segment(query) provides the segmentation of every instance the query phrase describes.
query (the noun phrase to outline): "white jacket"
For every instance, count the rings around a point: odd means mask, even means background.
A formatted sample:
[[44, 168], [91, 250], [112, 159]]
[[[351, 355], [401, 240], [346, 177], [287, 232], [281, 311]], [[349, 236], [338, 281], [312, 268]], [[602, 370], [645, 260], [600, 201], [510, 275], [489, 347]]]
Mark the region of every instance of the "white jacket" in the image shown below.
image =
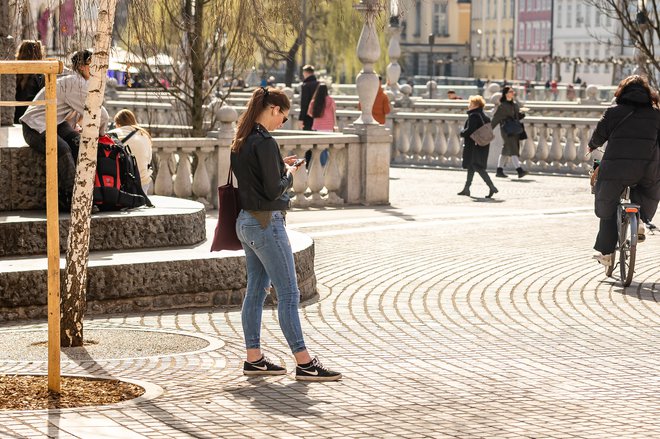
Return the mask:
[[[148, 166], [152, 160], [152, 140], [138, 131], [128, 139], [128, 141], [123, 143], [130, 147], [131, 151], [136, 158], [137, 164], [141, 179], [141, 185], [145, 185], [151, 181], [152, 170]], [[108, 132], [116, 134], [120, 141], [121, 141], [132, 132], [136, 129], [131, 126], [123, 126], [110, 131]]]

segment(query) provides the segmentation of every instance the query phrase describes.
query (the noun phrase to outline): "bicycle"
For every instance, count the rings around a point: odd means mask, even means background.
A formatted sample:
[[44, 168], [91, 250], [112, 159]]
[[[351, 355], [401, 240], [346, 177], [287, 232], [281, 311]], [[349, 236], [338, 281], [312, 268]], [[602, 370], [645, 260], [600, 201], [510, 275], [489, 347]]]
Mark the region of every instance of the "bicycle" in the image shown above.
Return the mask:
[[618, 262], [621, 281], [624, 287], [628, 287], [631, 283], [633, 277], [636, 259], [636, 249], [638, 241], [638, 228], [640, 221], [639, 205], [630, 202], [630, 193], [631, 189], [628, 185], [621, 194], [620, 201], [617, 207], [617, 218], [618, 244], [612, 256], [612, 264], [606, 268], [606, 276], [611, 277], [616, 267], [614, 262], [618, 251]]

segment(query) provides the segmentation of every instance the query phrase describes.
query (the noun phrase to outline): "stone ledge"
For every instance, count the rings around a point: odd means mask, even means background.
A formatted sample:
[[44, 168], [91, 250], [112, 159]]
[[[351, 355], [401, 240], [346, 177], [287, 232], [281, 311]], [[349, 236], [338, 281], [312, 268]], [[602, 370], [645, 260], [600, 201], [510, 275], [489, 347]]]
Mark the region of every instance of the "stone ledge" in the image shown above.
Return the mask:
[[[205, 240], [205, 207], [200, 203], [183, 199], [158, 196], [151, 196], [151, 200], [156, 207], [152, 208], [144, 207], [128, 211], [96, 213], [91, 216], [90, 251], [183, 246], [197, 244]], [[46, 217], [44, 211], [17, 211], [0, 214], [0, 256], [34, 255], [46, 253]], [[71, 215], [65, 214], [60, 216], [60, 252], [65, 252]]]
[[[182, 248], [166, 250], [110, 252], [97, 252], [90, 255], [88, 277], [87, 310], [88, 314], [137, 313], [171, 309], [241, 306], [246, 284], [244, 251], [227, 251], [210, 253], [210, 241], [195, 248]], [[23, 319], [43, 318], [47, 316], [47, 281], [46, 258], [24, 258], [20, 260], [0, 262], [0, 321]], [[314, 271], [314, 243], [308, 236], [289, 230], [295, 260], [301, 300], [308, 300], [316, 295], [316, 277]], [[275, 303], [274, 297], [270, 296], [267, 303]]]

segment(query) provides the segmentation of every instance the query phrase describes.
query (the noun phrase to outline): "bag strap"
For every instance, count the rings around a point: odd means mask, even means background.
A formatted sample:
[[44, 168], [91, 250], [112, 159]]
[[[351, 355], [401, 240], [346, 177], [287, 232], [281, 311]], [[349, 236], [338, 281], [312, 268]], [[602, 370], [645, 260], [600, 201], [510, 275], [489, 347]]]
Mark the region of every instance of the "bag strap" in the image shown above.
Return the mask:
[[636, 109], [636, 107], [633, 111], [628, 114], [622, 119], [621, 119], [610, 133], [610, 136], [615, 132], [618, 127], [634, 113], [635, 113]]
[[230, 185], [230, 183], [233, 187], [233, 169], [231, 165], [230, 163], [230, 165], [227, 180], [227, 185]]
[[120, 141], [122, 142], [120, 143], [124, 144], [134, 135], [138, 132], [138, 129], [135, 129]]

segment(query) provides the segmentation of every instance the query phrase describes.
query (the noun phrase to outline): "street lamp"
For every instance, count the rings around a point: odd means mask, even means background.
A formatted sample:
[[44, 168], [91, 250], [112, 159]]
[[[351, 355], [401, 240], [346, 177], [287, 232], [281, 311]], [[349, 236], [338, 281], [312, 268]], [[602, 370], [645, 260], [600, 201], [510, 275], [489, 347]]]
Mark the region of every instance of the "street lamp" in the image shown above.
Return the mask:
[[427, 72], [429, 76], [430, 80], [432, 80], [435, 73], [433, 63], [434, 65], [433, 54], [433, 47], [435, 43], [435, 35], [436, 34], [432, 33], [428, 35], [428, 42], [430, 50], [429, 53], [429, 60]]

